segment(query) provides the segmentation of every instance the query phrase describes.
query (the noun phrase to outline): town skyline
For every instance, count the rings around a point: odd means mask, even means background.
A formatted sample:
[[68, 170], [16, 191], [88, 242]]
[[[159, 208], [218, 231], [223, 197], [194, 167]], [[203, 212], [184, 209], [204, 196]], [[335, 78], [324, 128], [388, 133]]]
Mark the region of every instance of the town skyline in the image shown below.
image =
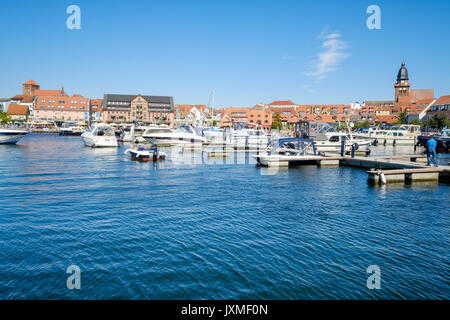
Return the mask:
[[[5, 1], [0, 20], [5, 26], [0, 32], [5, 38], [11, 39], [9, 48], [0, 52], [3, 71], [10, 76], [0, 78], [0, 97], [8, 97], [17, 94], [17, 84], [32, 78], [44, 88], [59, 88], [63, 86], [71, 93], [99, 99], [106, 93], [148, 93], [164, 96], [173, 96], [177, 104], [207, 104], [213, 88], [216, 92], [216, 107], [237, 106], [251, 106], [256, 103], [290, 99], [299, 104], [346, 104], [368, 100], [392, 99], [393, 93], [393, 79], [402, 61], [407, 63], [415, 88], [433, 88], [437, 97], [447, 94], [450, 86], [447, 76], [450, 70], [446, 54], [450, 46], [441, 36], [450, 30], [445, 14], [450, 8], [448, 1], [434, 1], [424, 8], [419, 1], [380, 2], [381, 30], [369, 30], [366, 26], [368, 2], [362, 1], [340, 2], [323, 1], [314, 4], [285, 1], [276, 4], [262, 1], [256, 5], [251, 2], [204, 3], [200, 6], [193, 6], [177, 0], [169, 4], [130, 2], [78, 1], [81, 12], [81, 30], [68, 30], [66, 26], [68, 0], [57, 3], [45, 1], [46, 5], [31, 2], [22, 8], [11, 1]], [[10, 23], [16, 25], [13, 29], [5, 27]], [[23, 50], [24, 42], [31, 49]], [[121, 16], [117, 22], [110, 19]], [[434, 19], [422, 19], [428, 15]]]

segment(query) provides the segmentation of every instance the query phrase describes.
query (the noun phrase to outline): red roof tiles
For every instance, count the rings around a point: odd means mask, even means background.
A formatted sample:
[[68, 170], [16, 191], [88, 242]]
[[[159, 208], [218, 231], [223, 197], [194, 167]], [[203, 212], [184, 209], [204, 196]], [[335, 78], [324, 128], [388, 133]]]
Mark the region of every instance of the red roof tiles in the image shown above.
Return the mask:
[[269, 104], [270, 105], [295, 105], [292, 101], [288, 100], [286, 101], [275, 101]]
[[29, 80], [24, 83], [26, 85], [30, 85], [39, 86], [36, 82], [32, 80]]
[[12, 115], [27, 115], [28, 111], [29, 111], [28, 106], [24, 105], [10, 104], [8, 108], [7, 114]]

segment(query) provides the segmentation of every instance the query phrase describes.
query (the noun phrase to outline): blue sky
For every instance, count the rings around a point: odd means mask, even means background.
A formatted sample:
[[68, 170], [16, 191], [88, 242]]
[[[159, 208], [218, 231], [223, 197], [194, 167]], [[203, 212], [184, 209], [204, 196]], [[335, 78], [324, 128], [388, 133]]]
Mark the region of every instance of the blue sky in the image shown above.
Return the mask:
[[[13, 96], [21, 91], [21, 83], [31, 78], [40, 84], [42, 89], [57, 89], [63, 85], [69, 94], [78, 93], [93, 98], [102, 98], [104, 93], [134, 93], [174, 96], [175, 103], [207, 104], [212, 88], [216, 89], [216, 107], [237, 106], [252, 106], [259, 102], [290, 99], [299, 104], [351, 103], [357, 101], [394, 98], [393, 84], [402, 60], [406, 61], [413, 89], [435, 88], [435, 96], [450, 94], [450, 23], [448, 17], [450, 1], [378, 1], [319, 1], [280, 0], [238, 1], [115, 1], [64, 1], [18, 1], [2, 0], [0, 15], [0, 37], [2, 44], [0, 51], [0, 97]], [[367, 7], [374, 4], [381, 8], [381, 30], [370, 30], [366, 27]], [[81, 30], [68, 30], [66, 8], [73, 4], [81, 7]]]

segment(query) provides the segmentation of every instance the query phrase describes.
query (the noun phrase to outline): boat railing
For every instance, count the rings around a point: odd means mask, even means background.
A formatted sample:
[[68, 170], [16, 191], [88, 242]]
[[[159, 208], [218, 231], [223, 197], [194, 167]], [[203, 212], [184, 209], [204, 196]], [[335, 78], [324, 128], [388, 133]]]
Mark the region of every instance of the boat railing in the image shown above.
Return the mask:
[[315, 145], [314, 140], [310, 139], [300, 138], [283, 138], [278, 140], [268, 153], [268, 155], [272, 155], [277, 153], [279, 149], [287, 145], [289, 150], [295, 150], [296, 154], [305, 156], [308, 151], [312, 152], [315, 157], [317, 154]]

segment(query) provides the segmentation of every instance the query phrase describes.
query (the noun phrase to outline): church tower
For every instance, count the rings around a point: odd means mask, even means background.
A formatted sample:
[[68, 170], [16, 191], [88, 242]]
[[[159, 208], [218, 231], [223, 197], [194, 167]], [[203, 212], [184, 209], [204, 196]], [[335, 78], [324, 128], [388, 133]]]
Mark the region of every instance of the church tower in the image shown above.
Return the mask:
[[397, 80], [394, 86], [395, 88], [395, 103], [410, 103], [411, 99], [410, 94], [410, 85], [409, 81], [408, 72], [405, 66], [406, 65], [403, 61], [402, 64], [397, 76]]

